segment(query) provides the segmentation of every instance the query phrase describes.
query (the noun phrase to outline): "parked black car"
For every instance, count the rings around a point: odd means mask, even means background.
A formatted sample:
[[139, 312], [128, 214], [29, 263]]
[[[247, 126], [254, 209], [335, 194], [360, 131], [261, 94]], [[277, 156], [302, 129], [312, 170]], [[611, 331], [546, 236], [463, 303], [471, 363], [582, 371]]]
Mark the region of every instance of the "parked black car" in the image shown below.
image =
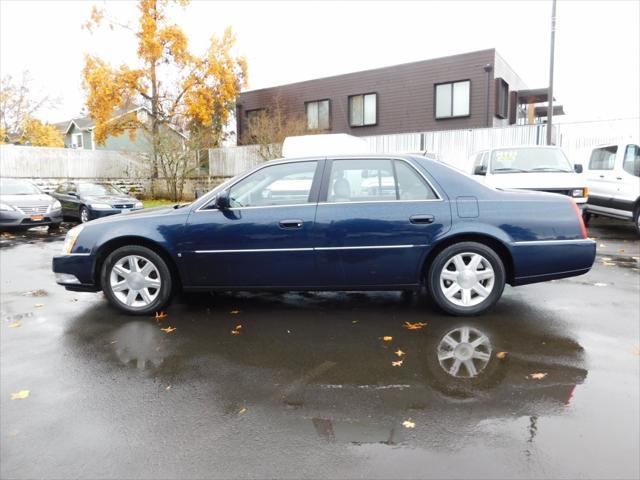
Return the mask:
[[106, 183], [82, 182], [63, 182], [51, 195], [60, 201], [62, 205], [62, 212], [64, 217], [77, 218], [82, 223], [98, 218], [129, 211], [143, 209], [143, 204], [139, 200], [126, 194], [113, 185]]

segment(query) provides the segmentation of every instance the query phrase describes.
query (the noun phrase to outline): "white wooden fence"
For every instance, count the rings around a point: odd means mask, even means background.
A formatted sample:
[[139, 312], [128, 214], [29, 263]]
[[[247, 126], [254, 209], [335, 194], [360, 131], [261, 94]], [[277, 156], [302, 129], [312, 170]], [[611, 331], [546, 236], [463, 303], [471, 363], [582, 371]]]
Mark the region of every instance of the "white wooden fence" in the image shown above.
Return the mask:
[[[97, 150], [84, 150], [0, 145], [0, 177], [51, 178], [148, 179], [148, 170], [142, 154]], [[442, 161], [465, 170], [470, 169], [469, 158], [476, 151], [499, 146], [545, 144], [546, 125], [527, 125], [497, 128], [443, 131], [364, 137], [373, 152], [386, 153], [397, 153], [426, 151], [437, 154]], [[554, 136], [558, 145], [562, 146], [573, 163], [585, 163], [589, 151], [593, 145], [630, 140], [638, 141], [640, 134], [640, 118], [633, 119], [559, 124], [554, 126]], [[209, 149], [209, 177], [230, 177], [247, 170], [263, 162], [256, 145]]]
[[148, 168], [142, 153], [128, 153], [116, 151], [37, 147], [6, 145], [0, 145], [0, 177], [48, 178], [94, 178], [109, 179], [142, 178], [148, 177]]

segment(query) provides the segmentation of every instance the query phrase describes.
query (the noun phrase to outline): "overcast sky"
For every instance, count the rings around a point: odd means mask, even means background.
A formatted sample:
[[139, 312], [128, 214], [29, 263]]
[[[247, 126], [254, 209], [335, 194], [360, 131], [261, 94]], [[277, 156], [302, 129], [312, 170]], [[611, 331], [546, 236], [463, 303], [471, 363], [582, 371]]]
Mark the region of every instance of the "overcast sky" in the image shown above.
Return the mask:
[[[176, 10], [175, 21], [188, 33], [193, 53], [203, 52], [212, 33], [220, 34], [228, 24], [232, 26], [238, 38], [238, 52], [247, 57], [249, 68], [249, 88], [253, 89], [320, 77], [494, 47], [531, 88], [546, 87], [548, 78], [551, 0], [526, 1], [324, 2], [219, 2], [199, 0], [182, 10]], [[31, 71], [37, 90], [62, 98], [58, 109], [41, 113], [44, 120], [55, 122], [77, 116], [83, 105], [81, 70], [85, 53], [97, 54], [116, 64], [135, 61], [135, 38], [130, 34], [106, 29], [93, 35], [81, 28], [94, 4], [104, 7], [120, 20], [135, 23], [138, 12], [134, 1], [60, 1], [0, 0], [0, 74], [19, 75], [25, 68]], [[640, 1], [561, 1], [557, 5], [555, 96], [569, 114], [564, 120], [580, 120], [636, 117], [640, 115]]]

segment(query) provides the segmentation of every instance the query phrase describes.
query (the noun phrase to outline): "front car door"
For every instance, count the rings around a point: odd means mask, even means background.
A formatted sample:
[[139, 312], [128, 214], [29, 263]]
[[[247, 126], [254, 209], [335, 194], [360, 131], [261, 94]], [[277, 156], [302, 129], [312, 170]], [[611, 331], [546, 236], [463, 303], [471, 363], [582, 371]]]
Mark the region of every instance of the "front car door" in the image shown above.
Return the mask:
[[346, 158], [327, 160], [316, 217], [315, 231], [318, 277], [323, 286], [353, 288], [414, 285], [420, 281], [420, 270], [429, 246], [437, 235], [449, 229], [451, 222], [450, 206], [444, 195], [436, 190], [428, 179], [409, 160], [386, 158]]
[[190, 214], [185, 230], [184, 240], [181, 249], [190, 285], [195, 287], [272, 288], [300, 287], [314, 277], [315, 268], [312, 233], [324, 160], [303, 160], [267, 165], [239, 180], [227, 188], [229, 194], [230, 208], [218, 211], [213, 200]]
[[613, 207], [617, 188], [617, 183], [615, 170], [615, 166], [618, 149], [618, 145], [613, 145], [593, 149], [591, 153], [589, 161], [588, 182], [589, 192], [588, 207], [590, 211], [606, 213], [610, 211]]
[[616, 167], [616, 173], [617, 189], [614, 200], [615, 207], [627, 213], [631, 217], [637, 200], [640, 196], [640, 146], [635, 144], [622, 145], [623, 150], [619, 154], [622, 158]]

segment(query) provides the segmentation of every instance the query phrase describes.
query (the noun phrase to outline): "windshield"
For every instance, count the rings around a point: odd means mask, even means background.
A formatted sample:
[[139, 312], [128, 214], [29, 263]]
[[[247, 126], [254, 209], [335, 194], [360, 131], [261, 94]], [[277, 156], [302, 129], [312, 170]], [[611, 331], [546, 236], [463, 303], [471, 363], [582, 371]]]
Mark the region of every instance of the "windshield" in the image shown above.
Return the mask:
[[491, 158], [491, 173], [538, 172], [573, 172], [573, 168], [561, 149], [555, 148], [514, 148], [512, 149], [505, 149], [493, 150]]
[[78, 186], [79, 193], [86, 195], [126, 195], [114, 186], [109, 184], [85, 183]]
[[42, 193], [36, 186], [31, 183], [27, 181], [13, 180], [2, 180], [0, 183], [0, 194], [7, 195], [29, 195], [40, 194]]

